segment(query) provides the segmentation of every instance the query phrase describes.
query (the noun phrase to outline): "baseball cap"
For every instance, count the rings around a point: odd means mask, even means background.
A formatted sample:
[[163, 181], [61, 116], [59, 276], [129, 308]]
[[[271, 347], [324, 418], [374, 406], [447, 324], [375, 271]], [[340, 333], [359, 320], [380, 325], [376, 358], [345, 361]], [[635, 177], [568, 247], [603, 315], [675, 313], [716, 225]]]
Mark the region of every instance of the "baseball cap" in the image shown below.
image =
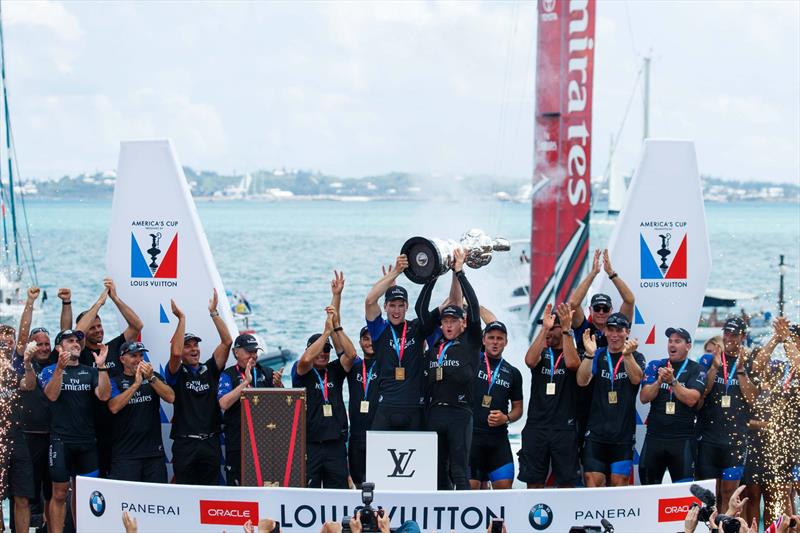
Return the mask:
[[618, 312], [610, 315], [607, 320], [606, 327], [622, 328], [626, 329], [630, 329], [630, 322], [626, 316], [622, 312]]
[[195, 334], [191, 333], [185, 333], [184, 338], [184, 343], [185, 343], [191, 340], [195, 340], [198, 342], [202, 342], [201, 338]]
[[[316, 333], [309, 337], [308, 341], [307, 342], [307, 348], [310, 346], [319, 339], [322, 335], [323, 334]], [[332, 345], [328, 342], [326, 341], [325, 346], [324, 344], [323, 351], [326, 352], [330, 352], [332, 349]]]
[[590, 306], [601, 305], [605, 305], [612, 308], [612, 301], [610, 295], [599, 293], [592, 296]]
[[408, 302], [408, 294], [406, 289], [398, 285], [396, 285], [389, 288], [385, 293], [385, 303], [394, 300], [401, 299]]
[[365, 327], [362, 327], [359, 334], [359, 338], [369, 334], [369, 330], [367, 326], [363, 326]]
[[261, 348], [258, 343], [256, 337], [251, 334], [244, 333], [237, 336], [234, 342], [233, 348], [235, 349], [242, 348], [248, 351], [255, 351]]
[[789, 330], [790, 334], [796, 337], [800, 337], [800, 324], [798, 323], [794, 323], [789, 326]]
[[120, 349], [120, 355], [123, 355], [140, 352], [148, 352], [143, 343], [136, 341], [131, 341], [123, 344]]
[[747, 327], [743, 319], [739, 317], [731, 317], [726, 320], [723, 327], [723, 331], [739, 334], [746, 333]]
[[440, 315], [442, 318], [446, 316], [454, 317], [459, 318], [464, 318], [464, 311], [461, 307], [453, 305], [448, 305], [442, 310]]
[[61, 343], [64, 339], [72, 337], [76, 337], [80, 342], [85, 336], [84, 332], [80, 330], [66, 329], [58, 333], [55, 339], [55, 344], [57, 345]]
[[669, 337], [674, 334], [678, 334], [682, 338], [688, 343], [691, 343], [692, 341], [690, 333], [684, 328], [679, 328], [669, 327], [665, 332], [665, 336]]
[[507, 330], [506, 325], [499, 321], [494, 321], [488, 324], [487, 324], [485, 328], [483, 333], [485, 335], [491, 331], [496, 330], [501, 332], [507, 335]]

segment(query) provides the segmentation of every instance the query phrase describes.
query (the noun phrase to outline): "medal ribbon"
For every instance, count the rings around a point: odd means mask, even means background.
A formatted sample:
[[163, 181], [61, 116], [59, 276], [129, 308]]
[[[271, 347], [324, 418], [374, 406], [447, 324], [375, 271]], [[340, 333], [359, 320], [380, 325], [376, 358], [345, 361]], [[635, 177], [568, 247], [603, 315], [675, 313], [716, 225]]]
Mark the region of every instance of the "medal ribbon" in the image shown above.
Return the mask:
[[612, 362], [610, 354], [607, 350], [606, 353], [606, 357], [609, 370], [611, 377], [611, 390], [614, 391], [614, 384], [618, 370], [624, 358], [625, 357], [621, 354], [619, 359], [616, 365], [612, 369]]
[[[255, 366], [254, 366], [252, 370], [253, 378], [252, 382], [250, 386], [255, 387], [257, 386], [257, 376]], [[243, 372], [241, 371], [239, 366], [237, 364], [236, 368], [241, 378], [241, 379], [243, 383], [245, 381], [245, 377]]]
[[792, 379], [794, 371], [791, 366], [791, 362], [787, 361], [785, 366], [783, 380], [783, 389], [785, 393], [789, 388], [790, 383]]
[[407, 328], [407, 322], [404, 322], [402, 334], [401, 339], [399, 344], [398, 339], [393, 326], [389, 323], [389, 328], [391, 332], [393, 337], [395, 350], [398, 356], [398, 366], [402, 366], [402, 359], [404, 354], [404, 350], [406, 342]]
[[[675, 380], [677, 381], [682, 373], [683, 373], [688, 363], [688, 356], [687, 356], [678, 372], [675, 376]], [[673, 388], [670, 384], [669, 389], [669, 401], [672, 401], [673, 397]], [[667, 364], [669, 368], [670, 366], [671, 368], [671, 363], [669, 360]]]
[[[564, 355], [563, 350], [554, 364], [554, 354], [552, 348], [548, 348], [550, 356], [551, 371], [550, 378], [550, 382], [553, 383], [554, 381], [554, 372]], [[613, 384], [612, 387], [613, 389]]]
[[722, 355], [723, 371], [723, 377], [725, 384], [725, 395], [728, 395], [728, 390], [732, 380], [735, 375], [736, 369], [738, 362], [738, 357], [732, 366], [730, 374], [728, 372], [727, 365], [727, 361], [724, 351]]
[[327, 371], [326, 369], [324, 379], [322, 378], [316, 368], [313, 368], [314, 373], [315, 373], [320, 384], [322, 388], [322, 392], [324, 403], [328, 403], [328, 390], [327, 385], [328, 381], [327, 376]]
[[445, 344], [440, 344], [440, 347], [438, 353], [438, 366], [441, 367], [443, 361], [446, 357], [446, 353], [449, 348], [453, 343], [453, 341], [450, 341]]
[[362, 362], [362, 384], [364, 392], [364, 399], [366, 399], [370, 382], [372, 377], [371, 370], [375, 363], [373, 363], [368, 370], [366, 367], [366, 358]]
[[488, 387], [487, 394], [490, 395], [493, 386], [495, 382], [501, 366], [503, 361], [501, 357], [498, 364], [495, 369], [494, 374], [491, 370], [489, 362], [489, 358], [484, 351], [483, 355], [484, 355], [486, 367]]

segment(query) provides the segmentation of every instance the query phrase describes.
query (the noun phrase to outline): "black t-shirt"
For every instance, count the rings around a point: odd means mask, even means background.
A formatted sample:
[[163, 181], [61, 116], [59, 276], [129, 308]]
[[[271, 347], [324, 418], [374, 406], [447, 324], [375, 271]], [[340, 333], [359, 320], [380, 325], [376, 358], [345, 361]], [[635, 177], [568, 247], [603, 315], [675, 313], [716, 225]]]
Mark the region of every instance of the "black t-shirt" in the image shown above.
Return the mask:
[[[95, 389], [98, 385], [99, 375], [97, 369], [81, 364], [66, 367], [63, 372], [61, 390], [58, 398], [54, 402], [50, 402], [51, 414], [51, 421], [50, 430], [53, 435], [61, 438], [64, 442], [77, 443], [93, 443], [95, 439], [95, 429], [93, 411], [93, 399], [96, 398]], [[39, 384], [43, 390], [50, 381], [56, 369], [56, 365], [51, 365], [44, 368], [39, 375]]]
[[[650, 403], [650, 409], [647, 419], [647, 434], [662, 438], [686, 438], [695, 436], [695, 429], [696, 409], [688, 406], [682, 402], [670, 392], [672, 388], [668, 383], [662, 383], [657, 395]], [[706, 385], [706, 375], [704, 369], [697, 363], [688, 358], [683, 362], [672, 365], [675, 378], [687, 388], [703, 393]], [[658, 369], [667, 366], [668, 359], [652, 360], [647, 366], [643, 380], [643, 385], [650, 385], [657, 381]], [[666, 406], [668, 401], [675, 402], [675, 414], [666, 414]]]
[[218, 382], [221, 373], [213, 356], [205, 362], [193, 368], [181, 363], [176, 375], [172, 375], [167, 367], [165, 381], [175, 390], [174, 413], [173, 422], [170, 437], [174, 438], [188, 435], [204, 435], [220, 433], [220, 411], [217, 401], [217, 392]]
[[[292, 383], [294, 387], [304, 387], [306, 391], [306, 428], [307, 442], [323, 442], [342, 438], [346, 438], [348, 426], [347, 415], [343, 400], [342, 390], [347, 374], [338, 359], [328, 363], [326, 369], [320, 370], [313, 368], [304, 375], [297, 375], [297, 361], [292, 368]], [[324, 416], [324, 404], [331, 404], [332, 416]], [[326, 382], [328, 391], [327, 402], [324, 398], [322, 390]]]
[[[726, 357], [725, 361], [728, 374], [728, 384], [725, 380], [725, 373], [722, 365], [718, 370], [712, 388], [706, 397], [698, 415], [698, 430], [704, 442], [728, 446], [745, 436], [747, 422], [750, 418], [750, 409], [741, 391], [737, 374], [739, 370], [739, 357]], [[704, 354], [698, 362], [707, 373], [711, 367], [714, 357], [710, 354]], [[723, 396], [730, 396], [730, 407], [722, 407]], [[749, 370], [745, 364], [745, 371]]]
[[[587, 427], [587, 438], [603, 443], [620, 444], [633, 443], [636, 423], [636, 405], [639, 386], [631, 383], [626, 372], [621, 352], [609, 355], [607, 348], [598, 348], [593, 359], [592, 369], [594, 386], [591, 407]], [[632, 354], [635, 361], [644, 372], [645, 366], [645, 357], [637, 351]], [[616, 393], [617, 403], [612, 405], [609, 401], [609, 393], [612, 389]], [[617, 370], [612, 384], [611, 374], [616, 367]]]
[[[237, 450], [241, 449], [241, 401], [238, 400], [222, 413], [223, 430], [225, 435], [225, 444], [228, 449]], [[217, 396], [218, 400], [242, 383], [245, 369], [240, 367], [238, 363], [224, 370], [220, 376], [218, 385]], [[273, 388], [273, 369], [256, 364], [253, 368], [255, 375], [250, 387], [255, 388]]]
[[[108, 347], [108, 351], [105, 364], [108, 369], [110, 378], [121, 374], [123, 370], [122, 364], [119, 360], [121, 346], [126, 342], [126, 340], [123, 333], [104, 344]], [[99, 355], [99, 350], [92, 350], [85, 345], [80, 354], [79, 361], [81, 364], [92, 367], [95, 367], [94, 355]]]
[[[23, 428], [24, 432], [35, 433], [49, 433], [50, 429], [50, 402], [44, 394], [43, 389], [37, 386], [33, 390], [27, 391], [20, 391]], [[35, 360], [32, 363], [33, 369], [38, 379], [44, 367], [49, 365], [40, 363]]]
[[[507, 426], [490, 427], [487, 422], [490, 410], [498, 410], [508, 415], [510, 408], [510, 402], [523, 400], [522, 385], [522, 377], [519, 370], [503, 359], [488, 357], [483, 353], [477, 365], [477, 372], [473, 380], [473, 433], [507, 434]], [[491, 396], [490, 407], [483, 407], [483, 398], [485, 394]], [[487, 359], [491, 373], [491, 379], [487, 373], [486, 367]]]
[[[350, 437], [365, 437], [365, 433], [371, 426], [377, 406], [377, 373], [376, 362], [374, 358], [364, 359], [357, 357], [350, 372], [347, 377], [349, 400]], [[366, 384], [366, 398], [369, 403], [369, 413], [361, 413], [361, 403], [365, 398], [365, 382]]]
[[587, 329], [589, 329], [591, 335], [595, 335], [596, 348], [604, 348], [608, 346], [608, 341], [606, 336], [591, 322], [587, 319], [585, 317], [583, 323], [574, 330], [574, 334], [577, 351], [579, 355], [585, 354], [585, 348], [583, 344], [583, 332]]
[[[8, 405], [9, 411], [3, 414], [9, 416], [10, 425], [9, 429], [12, 433], [21, 427], [20, 412], [21, 405], [20, 403], [19, 384], [22, 377], [10, 366], [4, 366], [0, 374], [0, 404]], [[0, 428], [0, 436], [6, 436], [2, 434], [3, 428]]]
[[[164, 451], [161, 431], [160, 398], [153, 388], [150, 380], [144, 378], [142, 383], [123, 408], [112, 417], [112, 457], [116, 459], [124, 458], [129, 459], [164, 457]], [[136, 377], [123, 374], [111, 378], [111, 398], [117, 397], [132, 386]], [[164, 379], [154, 372], [154, 379]]]
[[[375, 353], [377, 380], [374, 385], [376, 390], [378, 403], [382, 405], [417, 407], [421, 406], [423, 401], [423, 355], [425, 338], [430, 332], [424, 331], [419, 319], [408, 321], [403, 325], [393, 325], [379, 315], [375, 320], [366, 322], [373, 340], [373, 348]], [[404, 367], [405, 379], [401, 380], [395, 379], [396, 368], [400, 366]], [[400, 363], [397, 347], [402, 344], [404, 326], [406, 330], [405, 342]]]
[[[576, 377], [576, 372], [566, 368], [566, 361], [562, 351], [548, 348], [543, 351], [539, 362], [531, 371], [531, 391], [526, 425], [545, 429], [564, 430], [575, 430], [576, 426], [577, 412], [578, 387]], [[547, 395], [548, 384], [552, 382], [555, 386], [555, 394]], [[552, 366], [556, 367], [551, 371]]]

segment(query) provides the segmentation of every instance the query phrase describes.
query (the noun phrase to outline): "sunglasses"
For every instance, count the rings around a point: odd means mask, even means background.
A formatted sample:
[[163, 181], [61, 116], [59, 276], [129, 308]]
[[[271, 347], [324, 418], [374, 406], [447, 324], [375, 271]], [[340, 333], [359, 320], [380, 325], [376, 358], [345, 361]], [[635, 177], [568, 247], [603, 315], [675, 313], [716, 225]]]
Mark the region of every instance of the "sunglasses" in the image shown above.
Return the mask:
[[611, 308], [607, 306], [603, 305], [597, 305], [592, 307], [593, 311], [596, 312], [601, 312], [605, 313], [610, 312]]
[[49, 332], [46, 328], [42, 327], [36, 327], [30, 331], [29, 336], [35, 335], [35, 334], [39, 333], [43, 333], [49, 336]]

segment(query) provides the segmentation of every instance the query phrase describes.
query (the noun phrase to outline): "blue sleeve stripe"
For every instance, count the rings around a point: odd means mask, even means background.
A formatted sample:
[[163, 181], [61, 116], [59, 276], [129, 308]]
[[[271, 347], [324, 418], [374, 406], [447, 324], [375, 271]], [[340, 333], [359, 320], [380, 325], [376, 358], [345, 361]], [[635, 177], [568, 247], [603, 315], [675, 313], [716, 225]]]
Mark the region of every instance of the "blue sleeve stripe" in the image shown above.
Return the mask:
[[224, 395], [229, 393], [233, 389], [232, 385], [232, 381], [229, 375], [224, 372], [220, 377], [218, 385], [218, 392], [217, 397], [218, 401]]
[[111, 399], [117, 396], [122, 393], [121, 392], [118, 387], [115, 379], [111, 379]]
[[387, 327], [388, 323], [380, 314], [375, 320], [370, 321], [368, 320], [366, 321], [367, 325], [372, 341], [376, 342], [380, 336]]

